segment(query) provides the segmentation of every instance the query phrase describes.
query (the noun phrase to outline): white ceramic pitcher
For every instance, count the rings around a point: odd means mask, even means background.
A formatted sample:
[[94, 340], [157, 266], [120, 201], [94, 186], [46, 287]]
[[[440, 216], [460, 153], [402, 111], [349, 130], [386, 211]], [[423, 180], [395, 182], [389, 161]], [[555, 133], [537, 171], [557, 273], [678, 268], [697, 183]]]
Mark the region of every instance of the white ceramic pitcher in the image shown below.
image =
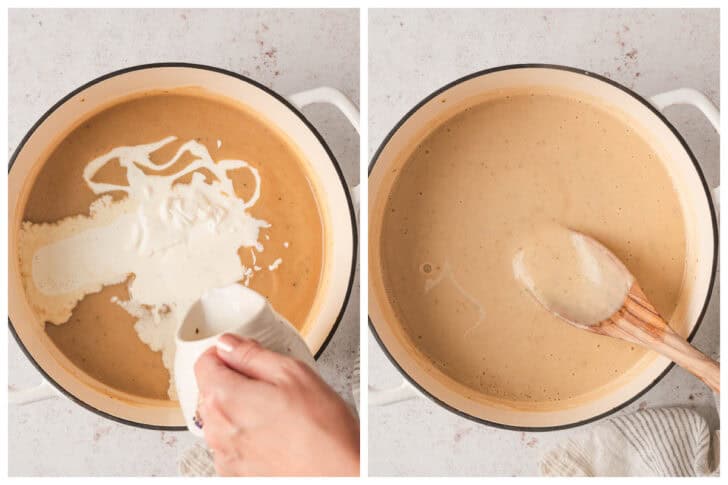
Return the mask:
[[270, 350], [299, 359], [315, 369], [315, 361], [309, 349], [299, 333], [287, 320], [274, 311], [264, 296], [238, 283], [226, 287], [209, 290], [189, 310], [176, 334], [176, 350], [174, 367], [176, 388], [180, 405], [188, 428], [193, 434], [202, 437], [203, 433], [196, 416], [199, 393], [194, 371], [194, 364], [203, 352], [216, 344], [217, 339], [224, 333], [231, 333], [242, 337], [254, 339]]

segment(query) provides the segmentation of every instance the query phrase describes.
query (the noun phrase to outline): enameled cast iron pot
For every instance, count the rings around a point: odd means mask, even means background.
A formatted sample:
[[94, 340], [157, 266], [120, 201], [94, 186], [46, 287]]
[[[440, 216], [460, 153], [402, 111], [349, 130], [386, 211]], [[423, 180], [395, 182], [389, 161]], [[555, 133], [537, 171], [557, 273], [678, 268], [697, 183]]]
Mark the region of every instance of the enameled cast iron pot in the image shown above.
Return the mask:
[[717, 131], [719, 127], [719, 112], [704, 95], [692, 89], [678, 89], [646, 99], [612, 80], [579, 69], [553, 65], [530, 64], [504, 66], [475, 73], [448, 84], [425, 98], [403, 117], [383, 141], [372, 160], [369, 173], [369, 308], [370, 328], [387, 356], [404, 377], [401, 385], [391, 389], [370, 389], [369, 402], [373, 405], [388, 404], [424, 394], [440, 405], [462, 416], [493, 426], [522, 430], [549, 430], [570, 427], [599, 419], [629, 404], [659, 381], [671, 367], [669, 359], [651, 353], [600, 395], [553, 406], [505, 406], [457, 382], [432, 366], [405, 334], [385, 294], [380, 267], [379, 244], [384, 207], [395, 178], [394, 169], [405, 159], [408, 148], [421, 139], [436, 122], [457, 113], [468, 106], [468, 102], [495, 90], [508, 88], [549, 87], [582, 94], [620, 111], [641, 128], [669, 172], [680, 199], [686, 226], [686, 272], [683, 288], [671, 322], [677, 328], [689, 328], [689, 340], [693, 337], [706, 310], [716, 275], [718, 242], [716, 214], [710, 192], [700, 167], [685, 141], [660, 111], [669, 105], [690, 104], [700, 109]]
[[259, 83], [238, 74], [208, 66], [178, 63], [164, 63], [131, 67], [102, 76], [75, 90], [52, 107], [27, 133], [12, 157], [9, 172], [9, 326], [21, 348], [47, 380], [40, 386], [10, 393], [10, 401], [20, 404], [58, 395], [59, 391], [83, 406], [111, 419], [144, 427], [184, 430], [184, 420], [178, 406], [170, 401], [144, 399], [119, 392], [90, 377], [70, 362], [52, 343], [26, 300], [19, 272], [17, 236], [33, 176], [39, 169], [44, 155], [75, 124], [103, 106], [137, 92], [195, 86], [244, 104], [286, 135], [303, 155], [313, 176], [324, 220], [325, 242], [323, 272], [313, 311], [302, 332], [311, 352], [318, 356], [331, 338], [343, 314], [353, 285], [357, 238], [354, 205], [339, 165], [322, 137], [300, 111], [304, 106], [315, 103], [328, 103], [338, 107], [358, 132], [359, 116], [357, 108], [341, 93], [331, 88], [319, 88], [302, 92], [285, 98]]

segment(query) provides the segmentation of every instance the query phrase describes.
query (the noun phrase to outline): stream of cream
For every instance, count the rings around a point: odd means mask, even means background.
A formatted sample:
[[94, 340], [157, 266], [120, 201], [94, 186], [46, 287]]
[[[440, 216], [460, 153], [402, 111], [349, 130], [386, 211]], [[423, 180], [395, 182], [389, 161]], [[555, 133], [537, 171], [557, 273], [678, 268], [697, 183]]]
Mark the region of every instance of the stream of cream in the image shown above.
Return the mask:
[[[83, 215], [66, 218], [51, 224], [23, 223], [20, 238], [21, 251], [31, 257], [21, 259], [26, 285], [31, 302], [44, 321], [60, 324], [68, 320], [74, 307], [84, 296], [99, 291], [105, 286], [128, 281], [129, 300], [112, 300], [138, 319], [134, 327], [141, 340], [153, 350], [161, 352], [164, 366], [170, 371], [169, 397], [175, 398], [173, 368], [175, 343], [174, 335], [186, 311], [206, 290], [242, 281], [247, 285], [255, 273], [264, 269], [255, 264], [255, 252], [263, 252], [263, 245], [258, 241], [260, 228], [271, 227], [266, 221], [254, 218], [247, 212], [259, 200], [261, 180], [257, 170], [243, 160], [213, 160], [205, 146], [192, 140], [182, 144], [170, 160], [162, 165], [151, 162], [150, 154], [177, 139], [172, 135], [154, 143], [116, 148], [88, 163], [83, 173], [84, 181], [99, 198], [91, 205], [90, 216]], [[241, 168], [249, 170], [255, 181], [255, 188], [248, 201], [237, 197], [227, 171]], [[94, 177], [102, 167], [116, 159], [126, 170], [128, 185], [117, 185], [94, 181]], [[145, 174], [171, 168], [186, 152], [194, 157], [194, 161], [172, 175]], [[254, 264], [250, 268], [242, 264], [237, 251], [242, 247], [250, 247]], [[127, 198], [113, 203], [109, 192], [125, 191]], [[207, 169], [216, 179], [208, 184], [199, 169]], [[193, 174], [190, 183], [174, 183], [189, 172]], [[268, 268], [272, 272], [283, 262], [280, 258]]]

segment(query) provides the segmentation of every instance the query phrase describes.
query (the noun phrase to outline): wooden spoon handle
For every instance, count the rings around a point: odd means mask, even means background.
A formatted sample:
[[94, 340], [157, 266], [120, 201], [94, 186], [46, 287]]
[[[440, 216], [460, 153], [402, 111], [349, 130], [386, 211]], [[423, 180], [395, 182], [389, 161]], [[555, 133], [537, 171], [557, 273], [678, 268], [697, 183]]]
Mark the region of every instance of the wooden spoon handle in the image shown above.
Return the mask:
[[655, 349], [672, 360], [677, 364], [700, 379], [715, 392], [720, 393], [720, 368], [719, 363], [698, 350], [683, 338], [668, 327], [669, 331], [665, 336], [663, 343], [664, 347]]
[[715, 392], [720, 392], [720, 368], [718, 363], [698, 350], [678, 334], [665, 322], [652, 305], [648, 301], [637, 284], [635, 283], [629, 293], [622, 308], [613, 316], [599, 325], [598, 332], [635, 343], [660, 353], [699, 378]]

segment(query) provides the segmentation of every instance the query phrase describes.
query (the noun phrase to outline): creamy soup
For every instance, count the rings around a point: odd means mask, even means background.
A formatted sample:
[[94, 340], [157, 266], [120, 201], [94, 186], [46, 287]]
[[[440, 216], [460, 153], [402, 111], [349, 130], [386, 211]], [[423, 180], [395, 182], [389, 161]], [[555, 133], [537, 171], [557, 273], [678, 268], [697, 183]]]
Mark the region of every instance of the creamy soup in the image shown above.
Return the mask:
[[[611, 250], [625, 265], [663, 316], [670, 319], [683, 283], [685, 240], [681, 206], [668, 174], [647, 141], [610, 109], [570, 94], [536, 89], [505, 92], [474, 104], [433, 128], [416, 146], [404, 154], [385, 207], [379, 243], [380, 264], [386, 295], [410, 341], [443, 373], [482, 394], [503, 400], [533, 403], [565, 400], [581, 396], [611, 383], [632, 367], [646, 353], [642, 348], [575, 328], [544, 309], [514, 275], [513, 260], [544, 229], [556, 225], [589, 235]], [[684, 335], [686, 328], [675, 329]]]
[[222, 286], [238, 280], [266, 296], [280, 313], [302, 332], [312, 309], [322, 273], [324, 225], [306, 163], [284, 136], [244, 107], [191, 88], [167, 92], [149, 92], [112, 105], [79, 124], [52, 150], [32, 183], [19, 240], [22, 274], [27, 296], [55, 345], [79, 368], [110, 387], [139, 396], [161, 399], [175, 398], [170, 373], [173, 356], [173, 335], [184, 311], [206, 285]]

